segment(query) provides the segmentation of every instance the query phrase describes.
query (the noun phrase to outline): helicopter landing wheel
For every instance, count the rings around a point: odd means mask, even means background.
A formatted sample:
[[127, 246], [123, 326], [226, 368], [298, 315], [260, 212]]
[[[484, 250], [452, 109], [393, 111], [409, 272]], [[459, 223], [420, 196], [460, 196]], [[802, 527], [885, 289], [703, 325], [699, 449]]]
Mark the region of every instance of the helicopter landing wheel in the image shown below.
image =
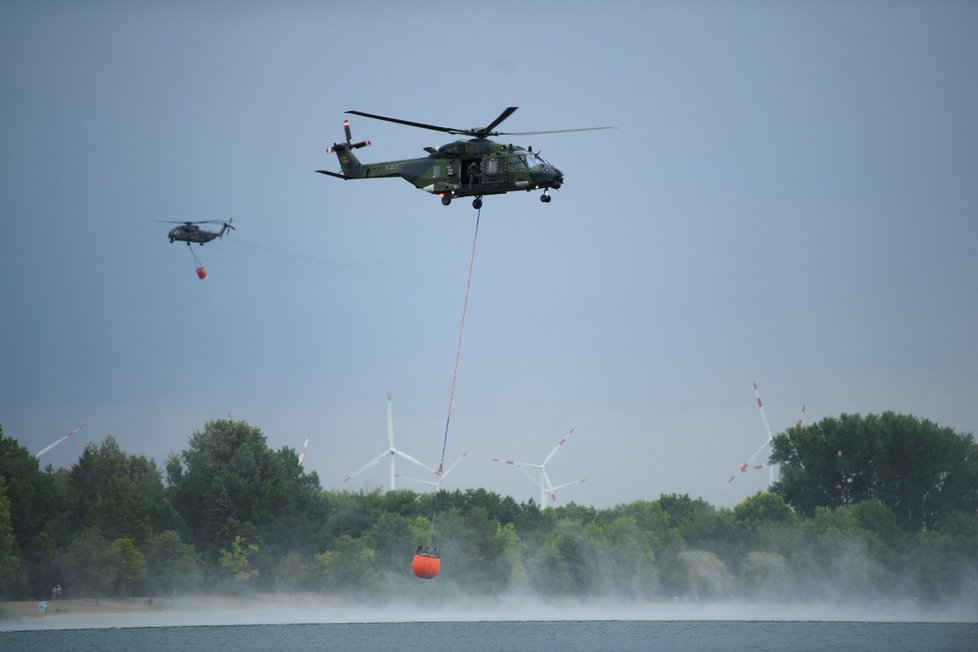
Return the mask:
[[551, 197], [547, 194], [545, 193], [540, 197], [540, 201], [544, 203], [548, 203], [551, 201]]
[[477, 197], [473, 200], [472, 204], [473, 208], [477, 210], [481, 209], [483, 203], [481, 197]]
[[446, 206], [450, 205], [450, 204], [452, 200], [452, 196], [446, 194], [441, 197], [441, 203]]

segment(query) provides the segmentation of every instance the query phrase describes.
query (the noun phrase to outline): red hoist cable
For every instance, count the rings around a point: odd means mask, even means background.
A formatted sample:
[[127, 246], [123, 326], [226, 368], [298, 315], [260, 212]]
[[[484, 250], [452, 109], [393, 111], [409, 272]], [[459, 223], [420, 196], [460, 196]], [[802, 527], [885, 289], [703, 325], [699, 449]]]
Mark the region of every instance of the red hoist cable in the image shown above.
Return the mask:
[[444, 434], [442, 451], [437, 473], [442, 474], [449, 428], [452, 411], [455, 387], [463, 338], [464, 329], [474, 264], [481, 211], [481, 206], [478, 210], [470, 258], [470, 266], [467, 281], [456, 354], [452, 378], [448, 409]]
[[[457, 345], [455, 362], [453, 370], [450, 394], [440, 462], [437, 471], [440, 476], [443, 472], [443, 468], [453, 404], [458, 369], [463, 338], [465, 321], [471, 285], [481, 211], [481, 206], [478, 210], [470, 258], [470, 263]], [[433, 579], [441, 570], [441, 560], [436, 547], [432, 545], [437, 508], [433, 503], [433, 509], [427, 543], [419, 547], [412, 564], [412, 570], [417, 577], [424, 579]]]
[[207, 272], [205, 267], [203, 266], [198, 257], [193, 250], [192, 246], [188, 242], [188, 248], [190, 251], [194, 260], [195, 266], [195, 270], [197, 275], [200, 280], [204, 280], [207, 276]]

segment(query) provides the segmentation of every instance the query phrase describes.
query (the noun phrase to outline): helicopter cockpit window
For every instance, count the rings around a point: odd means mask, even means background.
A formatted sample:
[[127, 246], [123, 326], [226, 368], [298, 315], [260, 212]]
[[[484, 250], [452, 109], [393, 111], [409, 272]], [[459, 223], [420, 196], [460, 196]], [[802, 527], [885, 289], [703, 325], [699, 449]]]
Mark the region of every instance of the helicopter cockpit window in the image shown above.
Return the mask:
[[527, 163], [525, 157], [521, 155], [515, 155], [512, 160], [512, 167], [516, 170], [523, 170], [527, 169]]
[[528, 153], [526, 156], [526, 161], [528, 166], [532, 168], [537, 166], [541, 164], [541, 162], [533, 153]]

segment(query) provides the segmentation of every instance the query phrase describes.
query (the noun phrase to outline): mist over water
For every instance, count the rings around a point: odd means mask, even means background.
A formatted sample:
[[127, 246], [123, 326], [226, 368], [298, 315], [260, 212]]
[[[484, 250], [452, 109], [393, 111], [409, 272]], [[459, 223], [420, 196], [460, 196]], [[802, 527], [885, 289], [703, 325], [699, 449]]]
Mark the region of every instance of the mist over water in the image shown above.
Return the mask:
[[[94, 620], [88, 623], [0, 632], [0, 646], [4, 649], [70, 649], [74, 652], [132, 649], [148, 652], [177, 649], [186, 651], [232, 649], [238, 652], [275, 649], [304, 650], [340, 649], [352, 652], [396, 649], [400, 651], [533, 649], [539, 652], [612, 650], [622, 652], [653, 649], [692, 652], [722, 650], [830, 650], [851, 649], [892, 652], [978, 649], [978, 623], [947, 620], [918, 621], [913, 609], [854, 613], [832, 605], [801, 606], [797, 610], [770, 605], [736, 603], [684, 604], [540, 603], [534, 600], [503, 600], [496, 606], [474, 605], [429, 609], [422, 605], [344, 607], [336, 605], [266, 606], [260, 598], [203, 611], [145, 615], [124, 621]], [[309, 596], [295, 596], [298, 602]]]
[[973, 604], [957, 603], [929, 609], [910, 602], [874, 605], [832, 602], [801, 602], [778, 603], [741, 600], [705, 601], [675, 600], [649, 601], [587, 600], [543, 600], [522, 596], [504, 596], [494, 600], [466, 599], [441, 602], [383, 600], [350, 602], [312, 594], [280, 595], [276, 594], [239, 598], [189, 598], [163, 602], [161, 607], [116, 611], [106, 602], [106, 612], [90, 610], [24, 618], [0, 622], [0, 631], [162, 627], [365, 623], [536, 622], [664, 621], [717, 622], [749, 621], [756, 622], [978, 623], [978, 613]]

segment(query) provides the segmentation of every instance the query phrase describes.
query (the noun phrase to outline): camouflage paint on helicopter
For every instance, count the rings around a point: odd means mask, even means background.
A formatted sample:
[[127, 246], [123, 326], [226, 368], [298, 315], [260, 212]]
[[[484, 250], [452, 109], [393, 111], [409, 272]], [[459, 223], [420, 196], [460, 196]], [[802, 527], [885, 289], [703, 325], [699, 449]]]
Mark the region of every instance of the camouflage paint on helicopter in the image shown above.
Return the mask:
[[541, 201], [550, 202], [549, 189], [560, 189], [564, 181], [562, 172], [529, 148], [491, 141], [486, 136], [543, 134], [607, 129], [612, 127], [600, 127], [530, 132], [495, 132], [491, 130], [514, 112], [518, 107], [509, 107], [487, 127], [467, 130], [444, 127], [353, 111], [346, 113], [454, 134], [474, 136], [469, 140], [458, 140], [436, 148], [427, 146], [428, 157], [364, 164], [358, 160], [352, 150], [370, 145], [370, 141], [352, 142], [349, 120], [344, 121], [346, 140], [327, 149], [327, 153], [336, 153], [343, 173], [320, 170], [316, 172], [346, 180], [368, 178], [401, 177], [421, 190], [440, 195], [443, 205], [449, 205], [454, 197], [474, 196], [473, 206], [480, 209], [483, 196], [518, 191], [543, 190]]

